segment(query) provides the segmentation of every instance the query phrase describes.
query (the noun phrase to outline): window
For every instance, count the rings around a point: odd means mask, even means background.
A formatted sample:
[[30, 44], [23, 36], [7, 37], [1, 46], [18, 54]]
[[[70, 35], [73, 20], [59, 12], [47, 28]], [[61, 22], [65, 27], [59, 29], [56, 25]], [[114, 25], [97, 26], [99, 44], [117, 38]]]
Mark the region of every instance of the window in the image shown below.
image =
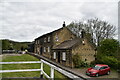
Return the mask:
[[85, 45], [85, 41], [83, 39], [82, 44]]
[[37, 41], [38, 43], [39, 45], [39, 40]]
[[37, 39], [35, 43], [37, 44]]
[[44, 46], [44, 52], [46, 52], [46, 48]]
[[50, 52], [50, 47], [48, 47], [48, 52]]
[[50, 35], [48, 38], [48, 42], [50, 42]]
[[44, 42], [46, 42], [46, 38], [44, 38]]
[[54, 57], [52, 58], [56, 59], [56, 52], [54, 52]]
[[100, 70], [104, 69], [104, 67], [101, 67]]
[[87, 59], [84, 60], [87, 61]]
[[62, 54], [62, 60], [64, 60], [65, 62], [66, 58], [66, 53], [64, 51]]
[[58, 35], [56, 34], [55, 40], [58, 41], [59, 41]]
[[106, 69], [108, 67], [106, 66], [100, 68], [102, 71], [102, 69]]

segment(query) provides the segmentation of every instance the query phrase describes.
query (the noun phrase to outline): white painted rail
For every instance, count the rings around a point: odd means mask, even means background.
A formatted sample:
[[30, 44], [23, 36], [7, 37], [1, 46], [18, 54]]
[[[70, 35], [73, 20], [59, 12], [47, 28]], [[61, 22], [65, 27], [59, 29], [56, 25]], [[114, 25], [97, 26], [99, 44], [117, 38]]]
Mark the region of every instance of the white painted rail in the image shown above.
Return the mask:
[[[41, 65], [40, 69], [31, 69], [17, 70], [0, 70], [0, 73], [13, 72], [19, 72], [32, 71], [40, 71], [41, 76], [42, 75], [45, 75], [46, 77], [51, 79], [54, 80], [54, 70], [57, 70], [59, 72], [72, 79], [76, 79], [74, 78], [81, 80], [85, 80], [71, 73], [56, 66], [42, 59], [40, 60], [42, 61], [33, 61], [19, 62], [0, 62], [0, 64], [24, 64], [29, 63], [27, 64], [32, 63], [41, 63]], [[43, 63], [49, 65], [51, 68], [50, 76], [46, 74], [43, 70]]]
[[27, 61], [25, 62], [0, 62], [0, 64], [20, 64], [33, 63], [41, 63], [41, 61]]
[[[41, 69], [23, 69], [23, 70], [0, 70], [0, 73], [8, 73], [8, 72], [25, 72], [25, 71], [28, 72], [28, 71], [40, 71], [42, 76], [44, 74], [47, 78], [52, 78], [50, 77], [43, 71], [43, 62], [40, 61], [26, 61], [26, 62], [0, 62], [0, 66], [1, 64], [31, 64], [31, 63], [41, 63]], [[53, 78], [52, 79], [53, 79]]]
[[4, 73], [11, 72], [19, 72], [32, 71], [41, 71], [41, 69], [26, 69], [24, 70], [1, 70], [0, 73]]
[[85, 79], [81, 79], [80, 78], [80, 77], [77, 76], [71, 73], [60, 68], [49, 63], [43, 60], [41, 60], [42, 62], [50, 66], [59, 72], [72, 79], [77, 78], [79, 78], [77, 79], [83, 80]]

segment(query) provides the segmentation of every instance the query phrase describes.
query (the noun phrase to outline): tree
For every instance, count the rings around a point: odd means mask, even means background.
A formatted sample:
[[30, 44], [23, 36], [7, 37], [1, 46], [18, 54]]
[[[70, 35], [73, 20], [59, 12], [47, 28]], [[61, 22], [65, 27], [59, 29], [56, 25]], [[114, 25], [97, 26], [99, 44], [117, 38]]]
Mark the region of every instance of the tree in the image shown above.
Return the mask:
[[2, 50], [8, 50], [10, 48], [10, 44], [8, 40], [2, 40]]
[[80, 37], [81, 37], [81, 32], [83, 28], [87, 33], [90, 33], [93, 39], [93, 42], [97, 44], [96, 45], [100, 46], [99, 45], [100, 41], [104, 39], [110, 38], [114, 38], [112, 37], [116, 34], [114, 34], [116, 30], [116, 27], [112, 25], [105, 21], [100, 20], [97, 18], [93, 19], [88, 19], [87, 21], [81, 22], [83, 21], [79, 22], [75, 22], [69, 23], [71, 24], [67, 26], [73, 33]]
[[97, 58], [100, 59], [101, 59], [102, 56], [112, 56], [117, 58], [118, 54], [119, 42], [117, 40], [113, 39], [106, 39], [100, 42], [100, 46], [98, 48]]

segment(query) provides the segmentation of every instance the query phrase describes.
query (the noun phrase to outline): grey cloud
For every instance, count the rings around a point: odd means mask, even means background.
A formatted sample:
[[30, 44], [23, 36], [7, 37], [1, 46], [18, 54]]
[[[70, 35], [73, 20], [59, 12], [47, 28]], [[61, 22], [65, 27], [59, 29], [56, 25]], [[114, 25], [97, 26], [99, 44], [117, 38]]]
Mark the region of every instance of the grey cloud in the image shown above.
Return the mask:
[[67, 25], [68, 24], [72, 21], [78, 20], [84, 18], [90, 18], [97, 17], [101, 19], [106, 18], [104, 19], [115, 25], [117, 24], [116, 18], [117, 18], [116, 14], [118, 13], [114, 11], [118, 10], [117, 9], [116, 7], [117, 3], [109, 4], [111, 3], [98, 3], [96, 4], [95, 2], [91, 3], [81, 2], [7, 2], [9, 3], [5, 2], [1, 5], [0, 6], [0, 12], [2, 12], [2, 14], [0, 14], [2, 17], [0, 20], [0, 27], [1, 25], [3, 29], [2, 30], [0, 33], [0, 38], [6, 38], [18, 41], [32, 41], [37, 37], [48, 32], [50, 32], [61, 27], [62, 27], [63, 20], [64, 22], [65, 20]]

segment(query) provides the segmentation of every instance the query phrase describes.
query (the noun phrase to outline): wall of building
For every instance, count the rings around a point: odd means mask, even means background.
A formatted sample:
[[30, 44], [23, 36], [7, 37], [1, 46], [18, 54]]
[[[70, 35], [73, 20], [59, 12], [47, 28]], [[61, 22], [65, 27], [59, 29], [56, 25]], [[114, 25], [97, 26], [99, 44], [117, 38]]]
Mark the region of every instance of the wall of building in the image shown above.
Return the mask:
[[[72, 66], [72, 59], [71, 50], [67, 49], [69, 50], [57, 50], [59, 49], [51, 51], [53, 52], [52, 56], [52, 60], [65, 66], [70, 67]], [[63, 60], [63, 51], [65, 54], [65, 60]], [[54, 51], [56, 54], [56, 58], [54, 58]], [[60, 62], [59, 63], [58, 58], [60, 58]], [[58, 57], [58, 54], [60, 54], [60, 57]]]
[[95, 60], [94, 54], [95, 56], [95, 50], [88, 41], [87, 39], [84, 39], [84, 45], [81, 41], [81, 45], [79, 45], [72, 49], [72, 53], [73, 55], [78, 54], [79, 54], [81, 59], [83, 60], [81, 61], [86, 61], [87, 63], [91, 63], [90, 62]]
[[75, 38], [75, 36], [72, 32], [71, 34], [71, 30], [70, 32], [66, 27], [63, 27], [62, 29], [58, 31], [53, 34], [53, 45], [55, 46], [65, 41], [70, 39]]

